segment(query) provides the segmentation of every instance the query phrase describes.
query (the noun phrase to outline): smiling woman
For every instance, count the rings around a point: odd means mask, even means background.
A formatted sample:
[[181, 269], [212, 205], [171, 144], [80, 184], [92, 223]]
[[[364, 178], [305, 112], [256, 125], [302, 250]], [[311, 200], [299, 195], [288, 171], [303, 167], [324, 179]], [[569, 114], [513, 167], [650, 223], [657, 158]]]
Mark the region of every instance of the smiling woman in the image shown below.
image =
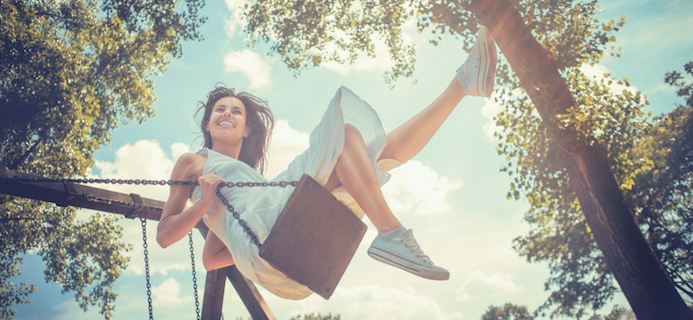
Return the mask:
[[[302, 299], [313, 293], [310, 289], [281, 273], [259, 256], [259, 246], [265, 241], [292, 193], [294, 188], [216, 188], [228, 180], [235, 182], [270, 182], [262, 174], [267, 146], [274, 119], [265, 101], [246, 93], [238, 93], [220, 85], [208, 95], [201, 127], [204, 135], [204, 148], [195, 154], [184, 154], [174, 166], [172, 180], [198, 180], [199, 187], [172, 184], [170, 196], [165, 205], [158, 228], [157, 240], [163, 248], [183, 238], [201, 218], [211, 230], [206, 239], [203, 261], [208, 271], [235, 264], [243, 275], [280, 297], [290, 299]], [[342, 201], [356, 203], [349, 206], [356, 215], [362, 210], [380, 232], [367, 252], [372, 258], [424, 278], [436, 280], [448, 280], [449, 272], [433, 263], [421, 250], [411, 230], [405, 229], [391, 211], [379, 188], [390, 179], [387, 171], [409, 160], [423, 148], [464, 96], [489, 96], [492, 92], [496, 61], [495, 45], [489, 31], [481, 27], [477, 45], [442, 94], [425, 109], [386, 135], [376, 112], [365, 102], [344, 86], [338, 90], [318, 125], [311, 134], [309, 148], [292, 161], [287, 169], [270, 181], [297, 181], [305, 173], [329, 191], [345, 190], [349, 198]], [[218, 190], [221, 194], [231, 206], [222, 206], [217, 197]], [[190, 207], [185, 207], [189, 198], [194, 202]], [[241, 214], [232, 213], [231, 207]]]
[[[244, 141], [233, 141], [229, 146], [222, 143], [225, 147], [232, 146], [240, 147], [239, 153], [234, 157], [262, 173], [265, 168], [267, 147], [274, 125], [274, 116], [265, 101], [245, 92], [236, 94], [233, 89], [229, 89], [223, 86], [219, 86], [209, 94], [207, 103], [202, 105], [198, 111], [205, 110], [201, 124], [204, 139], [203, 148], [213, 149], [212, 126], [220, 126], [222, 122], [226, 122], [232, 127], [230, 131], [238, 131], [233, 128], [242, 127]], [[219, 139], [226, 139], [225, 136]]]

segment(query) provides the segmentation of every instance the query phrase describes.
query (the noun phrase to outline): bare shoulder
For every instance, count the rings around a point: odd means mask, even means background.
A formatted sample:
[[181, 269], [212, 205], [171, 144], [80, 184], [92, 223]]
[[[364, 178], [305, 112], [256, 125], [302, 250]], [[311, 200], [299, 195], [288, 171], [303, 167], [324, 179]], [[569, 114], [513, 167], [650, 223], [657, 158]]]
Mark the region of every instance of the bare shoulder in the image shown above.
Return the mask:
[[201, 176], [204, 170], [204, 167], [206, 163], [207, 157], [202, 155], [190, 153], [185, 153], [178, 159], [173, 169], [172, 178], [176, 179], [195, 180]]

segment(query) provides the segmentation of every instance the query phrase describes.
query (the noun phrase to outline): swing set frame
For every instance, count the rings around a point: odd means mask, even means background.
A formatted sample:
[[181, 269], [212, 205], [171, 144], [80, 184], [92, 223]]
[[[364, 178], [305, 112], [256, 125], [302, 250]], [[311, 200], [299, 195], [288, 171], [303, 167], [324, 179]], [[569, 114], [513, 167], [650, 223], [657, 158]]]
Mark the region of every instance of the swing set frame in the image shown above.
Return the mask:
[[[366, 232], [367, 226], [345, 206], [308, 175], [304, 175], [298, 182], [227, 183], [225, 187], [255, 187], [259, 186], [284, 187], [291, 185], [295, 188], [265, 241], [262, 245], [256, 237], [255, 243], [259, 248], [259, 255], [276, 269], [326, 299], [332, 295]], [[148, 258], [146, 228], [147, 220], [160, 220], [165, 202], [142, 198], [137, 194], [127, 194], [86, 186], [80, 183], [99, 183], [139, 185], [196, 185], [197, 181], [94, 179], [51, 179], [19, 172], [0, 166], [0, 193], [54, 203], [62, 207], [70, 206], [120, 214], [129, 219], [139, 218], [143, 229], [143, 242], [146, 267], [148, 271]], [[211, 320], [220, 320], [226, 277], [230, 280], [253, 319], [276, 319], [253, 283], [242, 275], [234, 265], [207, 273], [202, 314], [200, 318], [191, 230], [189, 234], [197, 315], [198, 319]], [[220, 192], [221, 185], [216, 189], [219, 198], [244, 228], [251, 238], [255, 236]], [[150, 320], [152, 313], [149, 274], [147, 270], [147, 288]], [[195, 227], [206, 237], [209, 230], [203, 221], [199, 221]]]
[[[16, 179], [33, 179], [42, 177], [19, 172], [0, 166], [0, 193], [25, 198], [50, 202], [62, 207], [70, 206], [107, 212], [122, 215], [129, 219], [138, 218], [159, 221], [164, 202], [140, 197], [137, 193], [128, 194], [111, 191], [68, 182], [58, 183], [36, 182], [29, 182]], [[242, 275], [235, 266], [231, 266], [207, 272], [201, 319], [206, 320], [221, 320], [224, 293], [226, 281], [221, 279], [228, 278], [246, 307], [252, 318], [258, 320], [272, 320], [276, 319], [263, 298], [253, 283]], [[195, 227], [206, 237], [209, 228], [200, 220]]]

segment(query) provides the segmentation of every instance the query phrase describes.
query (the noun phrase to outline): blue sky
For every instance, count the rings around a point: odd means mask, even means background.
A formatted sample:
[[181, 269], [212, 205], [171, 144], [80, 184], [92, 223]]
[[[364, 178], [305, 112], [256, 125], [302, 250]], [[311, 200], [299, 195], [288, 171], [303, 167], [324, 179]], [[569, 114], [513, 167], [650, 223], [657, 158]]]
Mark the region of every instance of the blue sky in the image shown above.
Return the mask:
[[[367, 258], [365, 251], [376, 234], [368, 219], [369, 230], [333, 297], [327, 301], [315, 295], [300, 301], [281, 300], [261, 289], [263, 296], [278, 320], [313, 312], [340, 314], [344, 319], [479, 319], [490, 304], [501, 305], [507, 302], [524, 305], [533, 310], [545, 301], [544, 283], [550, 272], [545, 264], [527, 262], [512, 250], [512, 240], [527, 233], [529, 226], [521, 220], [528, 203], [505, 200], [510, 181], [506, 174], [499, 172], [503, 161], [494, 150], [491, 119], [497, 110], [491, 101], [481, 98], [465, 98], [425, 149], [411, 161], [392, 172], [392, 180], [382, 189], [393, 210], [404, 225], [413, 229], [425, 252], [438, 264], [451, 270], [450, 280], [443, 282], [424, 280]], [[433, 46], [410, 25], [404, 30], [417, 46], [416, 85], [409, 79], [400, 79], [392, 90], [383, 81], [382, 74], [389, 61], [383, 53], [377, 59], [359, 61], [354, 66], [329, 66], [307, 69], [296, 79], [277, 57], [266, 56], [267, 46], [246, 47], [239, 23], [231, 10], [236, 4], [210, 0], [202, 11], [209, 19], [202, 29], [205, 42], [184, 44], [184, 58], [172, 62], [167, 72], [156, 79], [158, 99], [154, 106], [157, 116], [140, 125], [135, 123], [122, 126], [113, 132], [111, 143], [97, 151], [93, 174], [104, 177], [167, 179], [178, 155], [199, 148], [199, 129], [194, 117], [197, 105], [218, 82], [253, 93], [268, 100], [279, 122], [271, 150], [269, 175], [275, 174], [307, 146], [307, 137], [339, 86], [344, 85], [371, 104], [379, 114], [386, 131], [392, 130], [431, 102], [447, 85], [466, 56], [458, 39], [446, 36], [438, 47]], [[678, 70], [693, 57], [693, 2], [685, 0], [665, 1], [602, 1], [603, 21], [625, 15], [627, 24], [616, 36], [623, 55], [620, 59], [606, 57], [597, 67], [584, 69], [588, 73], [613, 72], [616, 79], [627, 77], [632, 85], [647, 95], [652, 112], [659, 113], [671, 110], [677, 100], [674, 90], [663, 83], [665, 71]], [[194, 318], [194, 310], [188, 241], [181, 241], [163, 251], [154, 241], [157, 223], [150, 223], [148, 228], [155, 318]], [[43, 281], [44, 264], [37, 255], [27, 254], [22, 268], [22, 278], [38, 286], [38, 291], [30, 296], [31, 304], [18, 307], [17, 319], [93, 319], [99, 317], [97, 307], [82, 313], [71, 294], [61, 295], [60, 287]], [[139, 220], [121, 220], [126, 241], [133, 244], [130, 266], [116, 284], [117, 298], [114, 319], [144, 319], [148, 317], [143, 269], [142, 238]], [[247, 312], [231, 285], [227, 284], [224, 300], [224, 319], [247, 317]], [[168, 195], [167, 188], [140, 186], [114, 189], [165, 201]], [[200, 298], [204, 291], [205, 272], [200, 261], [203, 239], [195, 234], [197, 274]], [[612, 303], [627, 305], [625, 298], [619, 293]], [[83, 210], [82, 217], [92, 214]]]

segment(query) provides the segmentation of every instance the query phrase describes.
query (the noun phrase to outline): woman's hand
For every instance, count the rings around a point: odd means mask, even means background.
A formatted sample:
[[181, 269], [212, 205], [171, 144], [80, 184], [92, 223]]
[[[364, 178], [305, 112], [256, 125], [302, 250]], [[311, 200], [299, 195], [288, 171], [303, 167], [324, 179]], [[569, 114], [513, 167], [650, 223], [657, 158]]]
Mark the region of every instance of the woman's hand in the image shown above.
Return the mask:
[[217, 175], [215, 171], [213, 173], [202, 176], [198, 179], [198, 181], [201, 191], [201, 198], [198, 200], [204, 208], [210, 208], [215, 202], [217, 198], [216, 190], [219, 185], [226, 182], [225, 180]]

